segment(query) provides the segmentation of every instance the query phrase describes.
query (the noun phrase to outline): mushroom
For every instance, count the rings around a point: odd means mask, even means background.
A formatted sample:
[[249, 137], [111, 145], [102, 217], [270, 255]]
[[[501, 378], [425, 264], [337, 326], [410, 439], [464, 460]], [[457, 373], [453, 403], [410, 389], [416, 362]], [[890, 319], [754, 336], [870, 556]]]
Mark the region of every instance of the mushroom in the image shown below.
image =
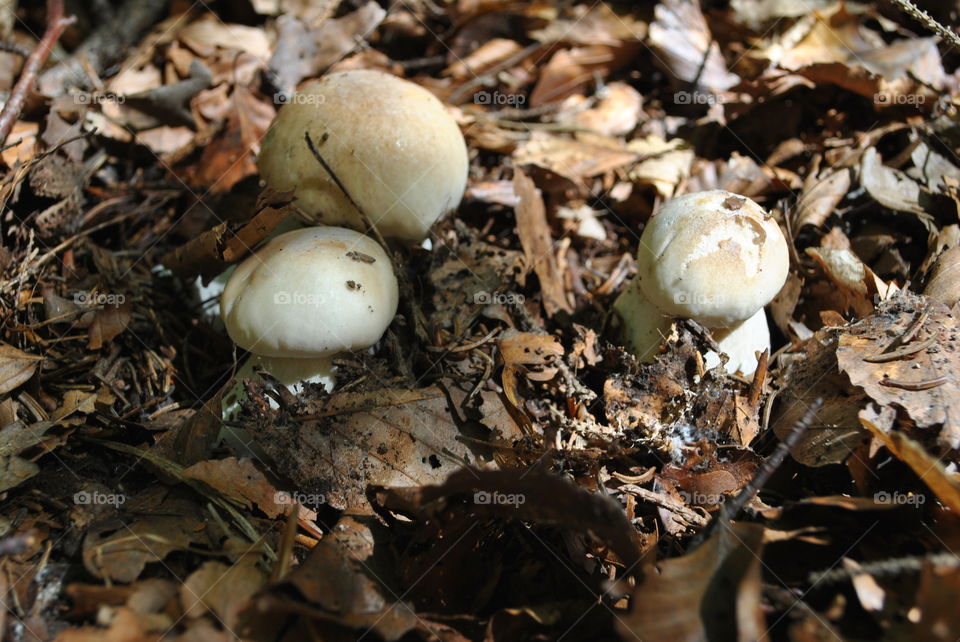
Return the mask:
[[238, 376], [250, 376], [254, 365], [260, 365], [282, 383], [299, 392], [303, 383], [324, 383], [329, 391], [335, 384], [332, 359], [337, 354], [371, 347], [378, 341], [394, 317], [398, 303], [398, 284], [389, 258], [381, 246], [367, 236], [350, 229], [335, 227], [308, 227], [283, 234], [271, 240], [240, 264], [229, 279], [221, 299], [221, 315], [228, 334], [238, 346], [251, 352], [252, 356]]
[[[785, 284], [789, 269], [789, 254], [786, 241], [776, 221], [751, 199], [721, 189], [683, 195], [668, 201], [649, 221], [641, 236], [637, 257], [637, 276], [613, 305], [623, 322], [626, 340], [638, 358], [650, 361], [668, 331], [673, 317], [691, 318], [709, 328], [722, 351], [729, 356], [728, 369], [750, 375], [757, 366], [756, 353], [770, 348], [770, 335], [763, 309]], [[719, 355], [707, 353], [706, 366], [711, 367], [719, 363]]]
[[308, 134], [320, 155], [352, 198], [384, 236], [419, 242], [426, 238], [430, 227], [443, 215], [457, 208], [467, 185], [468, 157], [464, 138], [455, 120], [435, 96], [416, 84], [379, 71], [353, 70], [331, 74], [303, 86], [282, 108], [264, 138], [258, 161], [262, 178], [275, 190], [295, 190], [298, 205], [306, 222], [365, 229], [361, 215], [308, 147], [304, 136]]

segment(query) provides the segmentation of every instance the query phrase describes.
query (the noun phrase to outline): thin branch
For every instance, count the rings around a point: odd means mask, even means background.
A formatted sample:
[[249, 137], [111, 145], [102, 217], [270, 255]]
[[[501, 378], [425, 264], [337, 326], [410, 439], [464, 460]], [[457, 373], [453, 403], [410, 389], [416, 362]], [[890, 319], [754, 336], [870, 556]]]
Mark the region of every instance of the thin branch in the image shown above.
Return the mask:
[[45, 33], [35, 49], [27, 58], [19, 79], [0, 113], [0, 146], [4, 145], [8, 137], [21, 113], [28, 96], [33, 91], [40, 71], [65, 28], [73, 22], [75, 17], [63, 17], [63, 0], [47, 0], [47, 25]]
[[954, 47], [960, 47], [960, 36], [952, 30], [947, 28], [909, 0], [893, 0], [893, 4], [903, 12], [909, 15], [932, 31], [940, 35], [951, 42]]

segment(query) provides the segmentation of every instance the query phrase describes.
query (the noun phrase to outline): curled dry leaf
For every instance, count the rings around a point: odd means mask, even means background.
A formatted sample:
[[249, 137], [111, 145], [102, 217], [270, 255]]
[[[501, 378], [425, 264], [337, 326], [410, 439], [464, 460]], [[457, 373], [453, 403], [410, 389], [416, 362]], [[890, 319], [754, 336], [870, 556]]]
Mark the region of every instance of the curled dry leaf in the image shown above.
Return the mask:
[[0, 343], [0, 394], [5, 394], [15, 389], [28, 380], [35, 372], [43, 358], [35, 356], [4, 343]]
[[841, 312], [852, 310], [856, 316], [865, 316], [874, 310], [873, 297], [879, 293], [886, 294], [888, 288], [857, 256], [854, 252], [848, 249], [832, 249], [822, 248], [807, 248], [806, 253], [815, 259], [836, 289], [831, 288], [830, 299], [842, 301]]
[[[278, 625], [274, 630], [282, 628], [284, 615], [303, 615], [312, 620], [375, 633], [383, 639], [391, 642], [399, 639], [417, 625], [418, 617], [412, 607], [397, 597], [403, 592], [383, 583], [390, 576], [389, 569], [382, 568], [381, 527], [374, 522], [363, 521], [345, 515], [336, 525], [312, 550], [305, 560], [285, 577], [280, 585], [267, 589], [254, 598], [256, 611], [269, 612]], [[294, 639], [307, 639], [317, 632], [315, 626], [293, 631]], [[297, 597], [292, 600], [288, 587], [296, 588]], [[341, 639], [354, 639], [354, 634]]]
[[[628, 166], [638, 159], [638, 155], [618, 142], [607, 139], [592, 141], [565, 138], [540, 131], [535, 131], [528, 140], [517, 147], [513, 156], [516, 165], [535, 165], [551, 171], [568, 179], [578, 185], [583, 185], [586, 179]], [[520, 195], [515, 183], [515, 192]]]
[[558, 312], [572, 312], [573, 308], [568, 300], [563, 278], [558, 267], [551, 233], [542, 196], [532, 180], [519, 168], [515, 168], [514, 187], [520, 201], [516, 209], [517, 234], [524, 251], [527, 267], [532, 266], [539, 279], [544, 309], [548, 316], [552, 316]]
[[916, 474], [937, 496], [941, 501], [953, 511], [960, 511], [960, 483], [946, 469], [943, 463], [929, 454], [922, 445], [901, 431], [895, 428], [896, 410], [891, 406], [880, 407], [875, 404], [870, 404], [859, 413], [861, 423], [896, 457], [908, 465]]
[[738, 83], [740, 78], [728, 71], [718, 45], [714, 40], [698, 3], [692, 0], [664, 0], [655, 7], [655, 21], [649, 25], [649, 42], [661, 53], [655, 60], [665, 64], [667, 71], [680, 81], [693, 84], [709, 91], [726, 90]]
[[864, 151], [861, 158], [860, 171], [860, 180], [862, 185], [874, 199], [882, 205], [894, 210], [910, 212], [921, 216], [921, 221], [929, 218], [924, 209], [923, 202], [925, 193], [919, 184], [902, 171], [883, 165], [883, 159], [875, 148], [871, 147]]
[[271, 75], [271, 81], [284, 97], [289, 97], [303, 78], [315, 77], [359, 46], [380, 24], [387, 12], [375, 2], [370, 1], [363, 5], [355, 11], [338, 18], [324, 20], [317, 26], [312, 26], [308, 20], [301, 20], [289, 14], [281, 16], [277, 21], [277, 44], [268, 64]]
[[767, 628], [761, 606], [761, 558], [765, 529], [761, 525], [749, 523], [723, 523], [716, 533], [696, 549], [681, 557], [666, 560], [647, 570], [643, 581], [633, 593], [631, 613], [617, 618], [619, 630], [624, 639], [640, 638], [645, 641], [662, 641], [666, 642], [725, 639], [756, 640], [765, 638]]
[[533, 381], [548, 381], [556, 375], [558, 360], [564, 355], [564, 348], [554, 336], [542, 335], [507, 330], [501, 337], [498, 345], [500, 356], [504, 364], [502, 379], [504, 393], [514, 408], [523, 409], [522, 397], [518, 393], [518, 377], [522, 374]]
[[244, 178], [258, 172], [254, 157], [261, 141], [276, 113], [273, 105], [259, 99], [248, 89], [241, 85], [235, 85], [230, 100], [230, 106], [223, 132], [205, 147], [198, 162], [184, 171], [191, 184], [205, 187], [214, 193], [228, 192], [232, 186]]
[[236, 564], [230, 566], [218, 561], [208, 561], [190, 575], [180, 587], [180, 600], [187, 618], [198, 618], [209, 612], [228, 630], [234, 630], [237, 626], [240, 612], [252, 596], [256, 594], [266, 583], [266, 575], [252, 561], [245, 558]]
[[586, 99], [579, 95], [572, 96], [565, 102], [556, 118], [557, 122], [571, 126], [586, 129], [605, 136], [627, 135], [635, 128], [642, 115], [642, 95], [635, 89], [624, 82], [612, 82], [596, 93], [597, 103], [592, 107], [583, 109]]
[[[382, 508], [392, 511], [416, 515], [424, 519], [440, 519], [442, 514], [458, 498], [467, 497], [473, 500], [470, 510], [479, 515], [490, 515], [544, 524], [552, 524], [581, 533], [588, 532], [608, 545], [631, 575], [639, 569], [638, 563], [648, 551], [643, 548], [640, 535], [630, 524], [619, 504], [607, 494], [588, 491], [560, 477], [535, 470], [477, 470], [465, 468], [454, 472], [442, 484], [413, 488], [375, 488], [370, 491]], [[478, 495], [504, 494], [519, 499], [511, 504], [476, 501]]]
[[826, 169], [819, 173], [813, 172], [805, 178], [802, 192], [795, 207], [796, 211], [793, 228], [794, 238], [798, 234], [801, 228], [806, 225], [821, 226], [834, 211], [836, 207], [849, 191], [851, 183], [850, 169], [845, 168]]
[[132, 582], [140, 576], [147, 564], [161, 561], [174, 551], [189, 550], [193, 545], [213, 550], [208, 525], [197, 505], [180, 500], [168, 501], [157, 509], [157, 514], [145, 516], [128, 523], [119, 518], [107, 521], [100, 521], [88, 528], [83, 544], [83, 558], [86, 569], [96, 577], [121, 582]]
[[929, 278], [923, 292], [925, 296], [944, 304], [950, 308], [954, 308], [960, 299], [960, 245], [947, 250], [940, 255], [933, 267]]
[[847, 327], [838, 338], [837, 359], [840, 370], [847, 374], [852, 384], [863, 389], [871, 399], [884, 406], [896, 406], [902, 408], [920, 429], [939, 430], [939, 443], [948, 448], [960, 448], [960, 383], [955, 379], [960, 369], [960, 339], [956, 319], [944, 305], [905, 291], [900, 296], [881, 303], [876, 313]]

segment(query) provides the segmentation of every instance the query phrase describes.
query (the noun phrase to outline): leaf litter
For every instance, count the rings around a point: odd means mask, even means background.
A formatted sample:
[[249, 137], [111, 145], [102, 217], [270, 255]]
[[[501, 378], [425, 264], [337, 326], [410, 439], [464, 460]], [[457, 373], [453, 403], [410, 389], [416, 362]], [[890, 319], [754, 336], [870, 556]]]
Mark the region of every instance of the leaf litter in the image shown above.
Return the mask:
[[[956, 12], [946, 7], [818, 1], [803, 9], [779, 0], [663, 1], [647, 7], [612, 3], [361, 2], [268, 0], [190, 7], [183, 3], [87, 3], [35, 2], [0, 5], [0, 89], [5, 93], [0, 266], [0, 591], [5, 596], [0, 635], [16, 640], [528, 639], [956, 639], [960, 626], [951, 599], [960, 583], [957, 350], [960, 147], [956, 53], [947, 42]], [[399, 315], [373, 350], [336, 356], [337, 389], [310, 384], [296, 394], [268, 376], [250, 379], [216, 309], [221, 275], [300, 214], [295, 194], [274, 192], [260, 184], [256, 158], [272, 120], [305, 81], [347, 69], [377, 69], [419, 83], [445, 103], [468, 141], [470, 168], [466, 196], [421, 245], [387, 245], [401, 284]], [[790, 245], [791, 275], [768, 309], [774, 345], [751, 376], [705, 366], [703, 353], [718, 346], [707, 328], [678, 318], [665, 325], [654, 360], [641, 362], [625, 349], [613, 303], [635, 278], [637, 241], [649, 218], [671, 197], [713, 188], [757, 200], [779, 223]], [[244, 395], [235, 412], [221, 412], [237, 378]], [[50, 53], [38, 39], [60, 39]]]

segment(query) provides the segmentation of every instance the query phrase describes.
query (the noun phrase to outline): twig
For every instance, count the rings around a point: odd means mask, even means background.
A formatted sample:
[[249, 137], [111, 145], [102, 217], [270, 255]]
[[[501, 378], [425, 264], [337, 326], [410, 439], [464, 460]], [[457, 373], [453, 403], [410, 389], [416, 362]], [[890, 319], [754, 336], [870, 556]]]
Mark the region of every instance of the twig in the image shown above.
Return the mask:
[[941, 552], [925, 556], [895, 558], [864, 563], [857, 568], [835, 568], [830, 570], [810, 573], [807, 580], [812, 584], [829, 584], [846, 581], [862, 574], [873, 576], [894, 576], [906, 572], [920, 571], [925, 563], [941, 567], [960, 567], [960, 558], [950, 552]]
[[711, 536], [720, 525], [736, 517], [748, 502], [752, 500], [767, 483], [772, 475], [782, 464], [787, 455], [814, 422], [816, 415], [823, 406], [823, 399], [819, 397], [814, 399], [807, 411], [793, 428], [788, 436], [781, 442], [770, 456], [762, 463], [754, 477], [739, 494], [726, 503], [722, 504], [714, 519], [694, 538], [688, 550], [693, 550]]
[[960, 36], [940, 23], [923, 10], [919, 8], [909, 0], [893, 0], [893, 4], [903, 12], [909, 15], [926, 26], [930, 30], [940, 35], [950, 41], [953, 46], [960, 46]]
[[29, 57], [30, 51], [24, 47], [16, 43], [4, 41], [0, 41], [0, 51], [11, 53], [24, 58]]
[[675, 514], [691, 525], [701, 527], [707, 525], [708, 519], [684, 504], [676, 501], [669, 497], [641, 487], [631, 484], [625, 484], [619, 487], [619, 490], [635, 496], [642, 500], [667, 510]]
[[27, 58], [20, 76], [3, 109], [0, 113], [0, 146], [4, 145], [22, 111], [27, 98], [35, 86], [39, 72], [48, 58], [55, 44], [62, 34], [65, 28], [73, 22], [75, 17], [63, 17], [63, 0], [47, 0], [47, 25], [45, 33], [35, 49]]
[[743, 508], [766, 484], [775, 471], [781, 466], [785, 458], [814, 421], [823, 404], [823, 399], [818, 397], [811, 404], [801, 419], [788, 435], [777, 447], [774, 451], [761, 465], [751, 482], [736, 496], [722, 507], [728, 518], [734, 518]]
[[[87, 37], [69, 58], [43, 72], [39, 80], [39, 89], [45, 96], [63, 95], [76, 86], [87, 86], [93, 78], [92, 74], [102, 74], [108, 69], [121, 61], [129, 48], [137, 42], [143, 32], [157, 21], [170, 4], [170, 0], [125, 0], [116, 10], [105, 16], [95, 31]], [[144, 54], [138, 54], [124, 61], [124, 65], [135, 67]], [[157, 38], [152, 36], [140, 43], [141, 51]], [[190, 16], [189, 11], [176, 20], [179, 24]]]
[[389, 248], [379, 231], [373, 224], [367, 214], [355, 200], [337, 175], [321, 155], [310, 137], [309, 132], [305, 132], [304, 136], [307, 146], [315, 158], [321, 165], [344, 195], [353, 207], [357, 210], [364, 225], [368, 228], [368, 232], [372, 234], [385, 250], [389, 256], [391, 255]]

